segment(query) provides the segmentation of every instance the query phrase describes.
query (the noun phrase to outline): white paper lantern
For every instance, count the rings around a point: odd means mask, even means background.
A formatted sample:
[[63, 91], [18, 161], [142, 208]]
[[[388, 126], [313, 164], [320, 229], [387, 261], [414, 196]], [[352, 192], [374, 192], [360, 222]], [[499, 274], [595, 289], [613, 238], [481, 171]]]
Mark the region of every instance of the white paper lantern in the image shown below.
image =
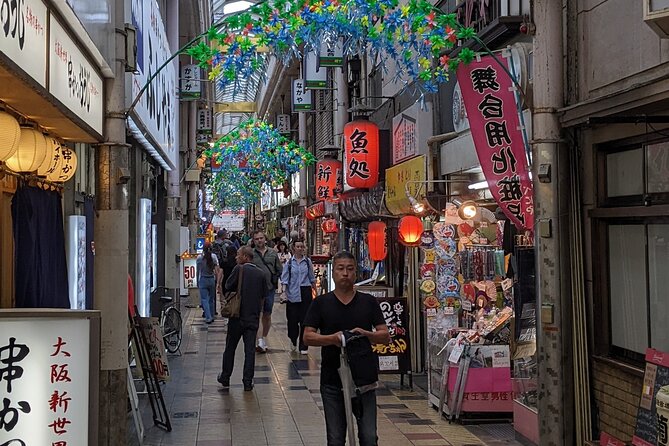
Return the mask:
[[36, 171], [46, 157], [47, 151], [47, 142], [45, 137], [40, 131], [24, 126], [21, 130], [21, 135], [17, 150], [11, 157], [6, 160], [7, 167], [15, 172], [21, 172], [26, 173]]
[[10, 114], [0, 110], [0, 161], [5, 161], [15, 153], [18, 147], [21, 133], [21, 129], [18, 121]]
[[52, 137], [47, 137], [47, 155], [43, 163], [38, 167], [37, 172], [38, 176], [47, 176], [55, 172], [59, 171], [62, 160], [61, 145], [59, 141]]
[[48, 180], [56, 182], [65, 182], [72, 178], [76, 171], [78, 162], [75, 151], [65, 146], [60, 146], [61, 154], [61, 161], [60, 165], [53, 174], [46, 175]]

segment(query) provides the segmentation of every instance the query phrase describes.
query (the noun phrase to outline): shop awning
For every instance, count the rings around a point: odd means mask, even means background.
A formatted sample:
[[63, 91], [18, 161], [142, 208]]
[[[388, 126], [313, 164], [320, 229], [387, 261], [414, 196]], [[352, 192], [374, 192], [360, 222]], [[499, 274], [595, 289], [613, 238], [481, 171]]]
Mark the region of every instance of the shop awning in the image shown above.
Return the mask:
[[389, 212], [385, 205], [384, 198], [384, 183], [380, 184], [366, 192], [359, 192], [357, 191], [345, 193], [342, 198], [339, 204], [339, 209], [341, 214], [347, 221], [356, 222], [370, 221], [376, 219], [381, 216], [388, 216]]

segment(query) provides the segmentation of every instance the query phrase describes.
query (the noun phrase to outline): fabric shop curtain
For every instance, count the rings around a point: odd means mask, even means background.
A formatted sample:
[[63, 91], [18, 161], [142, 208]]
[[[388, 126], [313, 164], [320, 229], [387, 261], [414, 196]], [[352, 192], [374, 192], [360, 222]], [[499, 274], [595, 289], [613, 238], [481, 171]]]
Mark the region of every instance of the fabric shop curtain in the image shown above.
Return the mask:
[[13, 231], [15, 247], [15, 307], [20, 308], [69, 308], [68, 282], [62, 205], [59, 193], [20, 184], [12, 200]]

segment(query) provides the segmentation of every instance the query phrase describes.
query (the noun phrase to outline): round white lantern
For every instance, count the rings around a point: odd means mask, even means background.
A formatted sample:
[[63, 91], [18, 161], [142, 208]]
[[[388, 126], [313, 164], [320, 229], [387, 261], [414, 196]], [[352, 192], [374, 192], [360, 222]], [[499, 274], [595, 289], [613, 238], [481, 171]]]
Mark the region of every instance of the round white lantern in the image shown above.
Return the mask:
[[15, 153], [18, 147], [21, 133], [21, 129], [18, 121], [10, 114], [0, 110], [0, 161], [5, 161]]
[[20, 172], [24, 173], [33, 172], [40, 166], [46, 157], [47, 151], [47, 142], [45, 137], [40, 131], [24, 126], [21, 130], [21, 134], [18, 147], [14, 154], [6, 160], [7, 167], [15, 172]]

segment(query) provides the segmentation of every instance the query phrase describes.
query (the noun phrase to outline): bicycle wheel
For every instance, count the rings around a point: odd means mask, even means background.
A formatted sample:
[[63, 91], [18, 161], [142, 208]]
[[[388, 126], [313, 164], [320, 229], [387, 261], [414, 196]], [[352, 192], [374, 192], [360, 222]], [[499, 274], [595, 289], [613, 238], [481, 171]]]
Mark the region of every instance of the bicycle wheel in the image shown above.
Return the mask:
[[163, 319], [163, 337], [166, 350], [170, 353], [174, 353], [179, 349], [182, 338], [182, 320], [180, 312], [174, 307], [169, 307], [165, 312]]

